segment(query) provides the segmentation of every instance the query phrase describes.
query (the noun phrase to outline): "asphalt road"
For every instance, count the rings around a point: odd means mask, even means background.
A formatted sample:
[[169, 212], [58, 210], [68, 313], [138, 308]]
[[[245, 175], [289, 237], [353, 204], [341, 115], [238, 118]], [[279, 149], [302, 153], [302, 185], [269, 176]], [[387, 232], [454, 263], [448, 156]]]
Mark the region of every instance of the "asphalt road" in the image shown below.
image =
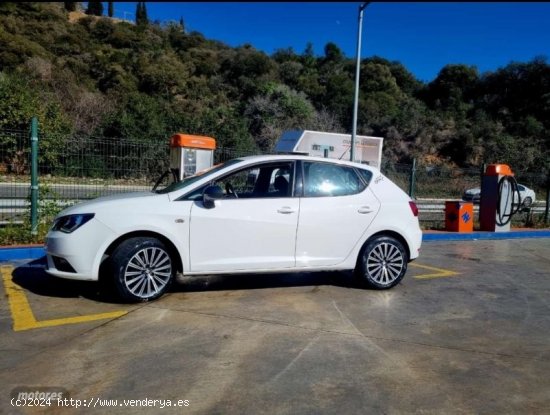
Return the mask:
[[[2, 268], [4, 283], [0, 308], [0, 413], [36, 413], [36, 408], [13, 408], [8, 400], [15, 387], [62, 387], [72, 398], [96, 403], [93, 413], [150, 414], [154, 409], [124, 406], [131, 400], [156, 399], [189, 401], [185, 408], [164, 408], [160, 413], [221, 414], [547, 414], [550, 405], [550, 245], [547, 239], [424, 243], [420, 259], [410, 265], [409, 272], [400, 285], [389, 291], [361, 290], [347, 273], [284, 274], [185, 278], [164, 297], [150, 304], [125, 305], [98, 297], [96, 284], [59, 280], [46, 276], [39, 264]], [[46, 413], [76, 414], [75, 408], [55, 408]], [[103, 319], [79, 322], [87, 316], [111, 312]], [[102, 407], [110, 399], [116, 400], [117, 408]], [[26, 310], [32, 309], [34, 323]], [[19, 331], [13, 331], [17, 319]]]

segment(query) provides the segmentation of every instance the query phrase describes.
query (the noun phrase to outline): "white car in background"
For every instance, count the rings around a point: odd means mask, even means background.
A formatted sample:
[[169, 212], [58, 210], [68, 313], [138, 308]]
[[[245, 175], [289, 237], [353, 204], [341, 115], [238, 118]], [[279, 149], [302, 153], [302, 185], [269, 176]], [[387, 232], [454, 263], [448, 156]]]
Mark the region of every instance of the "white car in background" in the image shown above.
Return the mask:
[[[518, 184], [518, 188], [521, 200], [521, 204], [527, 207], [534, 203], [536, 199], [535, 191], [522, 184]], [[473, 188], [466, 190], [463, 194], [462, 199], [465, 201], [470, 201], [474, 203], [479, 203], [481, 196], [481, 188]], [[517, 203], [517, 198], [516, 196], [514, 202]]]
[[232, 160], [158, 191], [115, 195], [100, 198], [68, 208], [57, 216], [46, 239], [47, 273], [59, 277], [81, 280], [97, 280], [102, 276], [110, 279], [124, 300], [143, 301], [156, 299], [165, 293], [177, 272], [190, 276], [218, 274], [334, 270], [355, 270], [359, 279], [375, 289], [387, 289], [399, 283], [405, 274], [408, 262], [418, 257], [422, 238], [416, 205], [403, 191], [375, 168], [356, 163], [303, 156], [255, 156]]

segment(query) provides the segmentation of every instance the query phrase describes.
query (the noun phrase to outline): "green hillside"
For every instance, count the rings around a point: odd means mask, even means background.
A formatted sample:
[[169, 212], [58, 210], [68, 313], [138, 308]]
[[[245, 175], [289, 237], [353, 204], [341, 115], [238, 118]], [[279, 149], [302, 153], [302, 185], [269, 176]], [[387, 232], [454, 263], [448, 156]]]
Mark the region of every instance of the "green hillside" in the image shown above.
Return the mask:
[[[59, 147], [75, 137], [89, 136], [139, 140], [166, 145], [166, 137], [176, 131], [214, 136], [221, 146], [244, 150], [269, 151], [283, 131], [290, 128], [303, 128], [327, 131], [351, 132], [355, 60], [345, 57], [336, 44], [325, 45], [323, 56], [315, 56], [311, 46], [300, 52], [282, 48], [270, 57], [249, 45], [233, 48], [195, 32], [187, 33], [179, 23], [163, 26], [153, 23], [138, 25], [106, 17], [70, 18], [62, 3], [0, 3], [0, 129], [27, 129], [30, 116], [38, 115], [43, 134], [54, 136]], [[427, 84], [420, 82], [401, 64], [377, 56], [362, 60], [358, 134], [385, 136], [384, 157], [386, 161], [407, 163], [416, 156], [421, 162], [471, 167], [486, 162], [508, 162], [517, 171], [550, 172], [550, 67], [545, 58], [536, 58], [529, 62], [514, 62], [494, 72], [481, 74], [473, 66], [449, 65], [442, 69], [436, 79]]]

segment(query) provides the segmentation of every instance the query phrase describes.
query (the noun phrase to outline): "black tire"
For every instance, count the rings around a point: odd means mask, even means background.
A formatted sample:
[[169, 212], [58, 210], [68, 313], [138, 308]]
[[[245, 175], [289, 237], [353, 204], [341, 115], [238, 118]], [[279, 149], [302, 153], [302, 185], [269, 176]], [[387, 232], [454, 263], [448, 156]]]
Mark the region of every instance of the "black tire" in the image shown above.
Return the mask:
[[117, 247], [110, 259], [110, 263], [114, 280], [114, 284], [119, 295], [125, 300], [133, 302], [145, 302], [155, 300], [164, 294], [174, 279], [175, 267], [169, 251], [161, 241], [150, 237], [136, 237], [125, 240]]
[[402, 243], [398, 240], [389, 236], [378, 236], [368, 241], [360, 253], [356, 270], [356, 277], [363, 283], [372, 288], [379, 289], [388, 289], [398, 284], [402, 279], [406, 273], [408, 261], [408, 254]]

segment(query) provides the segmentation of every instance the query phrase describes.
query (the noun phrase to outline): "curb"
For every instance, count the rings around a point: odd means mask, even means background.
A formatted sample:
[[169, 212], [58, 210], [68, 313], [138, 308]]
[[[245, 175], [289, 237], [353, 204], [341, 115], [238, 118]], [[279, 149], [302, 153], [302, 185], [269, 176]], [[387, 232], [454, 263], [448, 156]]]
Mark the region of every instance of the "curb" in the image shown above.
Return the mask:
[[27, 246], [5, 247], [0, 247], [0, 262], [15, 260], [28, 259], [36, 259], [45, 256], [45, 250], [43, 245], [34, 245], [32, 246]]
[[[538, 238], [550, 238], [550, 230], [538, 230], [534, 231], [523, 231], [497, 232], [480, 232], [462, 233], [440, 232], [424, 232], [422, 242], [451, 241], [486, 240], [500, 240], [525, 238], [529, 239]], [[30, 259], [36, 259], [45, 256], [45, 250], [43, 245], [31, 245], [29, 246], [0, 247], [0, 262], [15, 260]]]
[[479, 240], [500, 240], [525, 238], [529, 239], [538, 238], [550, 238], [550, 230], [540, 230], [535, 231], [520, 231], [498, 232], [482, 232], [460, 233], [440, 232], [427, 232], [423, 233], [423, 242], [442, 241], [456, 241]]

